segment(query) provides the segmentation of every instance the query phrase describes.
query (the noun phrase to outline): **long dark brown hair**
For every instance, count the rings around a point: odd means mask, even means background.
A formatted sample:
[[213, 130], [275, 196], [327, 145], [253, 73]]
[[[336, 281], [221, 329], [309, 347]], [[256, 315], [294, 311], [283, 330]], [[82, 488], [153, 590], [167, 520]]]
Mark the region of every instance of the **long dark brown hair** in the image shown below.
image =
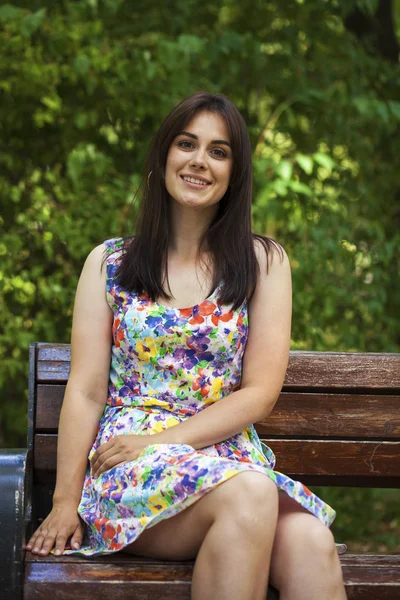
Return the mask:
[[171, 227], [169, 219], [169, 197], [165, 183], [165, 167], [171, 143], [198, 111], [209, 111], [221, 115], [224, 119], [229, 133], [233, 160], [231, 177], [228, 189], [220, 201], [215, 217], [201, 239], [198, 251], [198, 259], [206, 247], [211, 256], [213, 264], [213, 281], [210, 293], [221, 283], [219, 301], [224, 304], [232, 304], [234, 309], [239, 307], [247, 297], [249, 301], [254, 293], [259, 272], [259, 267], [254, 248], [254, 238], [260, 240], [266, 251], [268, 264], [273, 246], [281, 252], [281, 246], [269, 238], [251, 232], [252, 176], [252, 160], [250, 139], [244, 119], [231, 101], [224, 95], [200, 91], [183, 100], [166, 117], [152, 140], [145, 165], [144, 182], [135, 237], [125, 240], [125, 250], [117, 273], [121, 287], [140, 294], [146, 292], [153, 301], [160, 296], [169, 300], [173, 297], [164, 287], [163, 282], [168, 282], [168, 250], [170, 245]]

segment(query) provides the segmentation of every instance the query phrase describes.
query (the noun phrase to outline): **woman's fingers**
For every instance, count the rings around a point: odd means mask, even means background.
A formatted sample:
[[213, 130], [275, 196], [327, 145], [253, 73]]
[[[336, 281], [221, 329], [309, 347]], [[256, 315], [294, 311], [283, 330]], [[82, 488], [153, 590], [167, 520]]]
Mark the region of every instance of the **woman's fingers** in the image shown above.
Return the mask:
[[[55, 540], [55, 550], [54, 554], [58, 556], [62, 554], [65, 548], [65, 547], [68, 537], [67, 533], [65, 531], [63, 532], [59, 532], [56, 537]], [[53, 546], [53, 544], [49, 547], [48, 551], [50, 551]]]
[[43, 552], [43, 545], [45, 540], [48, 539], [49, 534], [47, 530], [41, 531], [43, 530], [39, 530], [35, 540], [34, 540], [32, 552], [34, 554], [38, 554]]
[[56, 532], [52, 528], [48, 529], [42, 529], [44, 530], [39, 529], [37, 533], [38, 533], [33, 543], [32, 553], [35, 554], [46, 555], [51, 549], [53, 547], [56, 536]]
[[38, 535], [33, 545], [32, 554], [39, 554], [42, 556], [48, 555], [55, 546], [55, 550], [54, 554], [58, 556], [63, 554], [68, 539], [70, 534], [66, 529], [62, 529], [58, 531], [55, 529], [48, 531], [47, 535], [42, 534]]
[[24, 548], [25, 549], [29, 551], [33, 548], [38, 534], [37, 530], [31, 537], [28, 542]]
[[106, 453], [110, 451], [113, 447], [115, 443], [116, 438], [112, 438], [107, 442], [106, 442], [98, 447], [91, 460], [92, 468], [96, 466], [98, 462], [102, 462], [102, 456]]
[[[78, 536], [79, 543], [81, 542], [83, 534], [83, 529], [76, 512], [69, 509], [61, 510], [53, 508], [52, 512], [31, 537], [25, 549], [41, 556], [46, 556], [55, 546], [55, 555], [60, 555], [64, 552], [67, 540], [72, 535]], [[78, 533], [82, 529], [81, 534]]]
[[109, 452], [103, 453], [96, 463], [96, 466], [92, 466], [92, 475], [96, 478], [106, 471], [123, 462], [127, 460], [127, 459], [123, 457], [120, 453], [116, 453], [111, 450]]
[[135, 454], [143, 449], [142, 436], [141, 437], [140, 443], [135, 439], [140, 436], [128, 435], [120, 435], [114, 437], [107, 442], [99, 446], [93, 455], [91, 461], [91, 468], [93, 476], [97, 476], [107, 470], [119, 463], [133, 459]]
[[[40, 547], [41, 549], [42, 542], [45, 536], [47, 533], [47, 528], [43, 526], [43, 523], [32, 535], [27, 544], [25, 547], [26, 550], [31, 550], [35, 548]], [[39, 539], [39, 538], [43, 538], [43, 539]]]
[[40, 555], [47, 555], [53, 547], [57, 536], [57, 534], [56, 530], [50, 530], [49, 532], [44, 539], [42, 546], [42, 548], [39, 552]]
[[91, 464], [93, 473], [98, 473], [107, 460], [107, 464], [111, 464], [111, 465], [105, 469], [103, 467], [103, 472], [112, 466], [112, 462], [113, 456], [120, 454], [120, 450], [119, 446], [117, 442], [117, 438], [113, 438], [110, 442], [108, 442], [99, 448], [95, 455], [93, 456]]
[[82, 544], [83, 534], [83, 528], [81, 524], [79, 524], [76, 529], [73, 535], [72, 536], [70, 544], [72, 549], [78, 549], [80, 548]]

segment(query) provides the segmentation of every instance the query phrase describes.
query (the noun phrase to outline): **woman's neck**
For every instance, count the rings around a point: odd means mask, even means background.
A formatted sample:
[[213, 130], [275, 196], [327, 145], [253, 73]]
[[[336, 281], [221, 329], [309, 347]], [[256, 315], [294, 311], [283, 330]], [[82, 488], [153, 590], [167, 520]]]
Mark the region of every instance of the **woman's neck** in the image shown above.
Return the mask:
[[173, 206], [171, 208], [171, 228], [170, 255], [176, 257], [180, 262], [185, 263], [195, 262], [202, 237], [213, 219], [215, 214], [215, 207], [209, 207], [214, 210], [194, 210], [189, 207]]

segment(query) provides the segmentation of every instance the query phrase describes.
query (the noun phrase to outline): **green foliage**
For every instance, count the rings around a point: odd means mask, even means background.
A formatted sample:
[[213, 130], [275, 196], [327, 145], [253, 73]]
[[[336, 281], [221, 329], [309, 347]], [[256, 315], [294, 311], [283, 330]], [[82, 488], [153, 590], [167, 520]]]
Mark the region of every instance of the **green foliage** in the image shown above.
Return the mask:
[[336, 541], [347, 543], [349, 553], [355, 553], [360, 551], [367, 552], [400, 553], [400, 547], [399, 535], [400, 529], [400, 515], [398, 499], [399, 493], [397, 489], [342, 488], [336, 488], [320, 486], [313, 486], [312, 491], [322, 498], [329, 504], [335, 508], [337, 515], [332, 528]]
[[237, 104], [248, 125], [254, 150], [254, 230], [280, 240], [291, 258], [294, 286], [293, 349], [398, 352], [400, 335], [400, 289], [398, 285], [400, 228], [398, 176], [400, 96], [398, 65], [388, 61], [346, 29], [345, 18], [356, 7], [373, 19], [376, 0], [312, 0], [218, 2], [186, 0], [131, 2], [126, 0], [22, 1], [0, 5], [0, 133], [0, 196], [1, 200], [0, 283], [3, 293], [0, 302], [0, 382], [2, 405], [0, 416], [0, 445], [24, 445], [28, 346], [31, 340], [69, 342], [74, 293], [82, 265], [88, 252], [104, 239], [134, 231], [136, 209], [134, 200], [141, 183], [142, 166], [151, 137], [169, 110], [185, 96], [200, 89], [225, 93]]

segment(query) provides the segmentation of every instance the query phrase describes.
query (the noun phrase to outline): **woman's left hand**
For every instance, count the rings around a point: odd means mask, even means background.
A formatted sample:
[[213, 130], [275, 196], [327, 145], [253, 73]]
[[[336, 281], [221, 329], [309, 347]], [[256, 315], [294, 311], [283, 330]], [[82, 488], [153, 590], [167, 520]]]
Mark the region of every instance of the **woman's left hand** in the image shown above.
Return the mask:
[[97, 478], [106, 471], [125, 462], [131, 461], [137, 458], [141, 452], [149, 443], [148, 435], [121, 435], [114, 437], [104, 444], [100, 445], [92, 457], [91, 462], [91, 472], [93, 478]]

